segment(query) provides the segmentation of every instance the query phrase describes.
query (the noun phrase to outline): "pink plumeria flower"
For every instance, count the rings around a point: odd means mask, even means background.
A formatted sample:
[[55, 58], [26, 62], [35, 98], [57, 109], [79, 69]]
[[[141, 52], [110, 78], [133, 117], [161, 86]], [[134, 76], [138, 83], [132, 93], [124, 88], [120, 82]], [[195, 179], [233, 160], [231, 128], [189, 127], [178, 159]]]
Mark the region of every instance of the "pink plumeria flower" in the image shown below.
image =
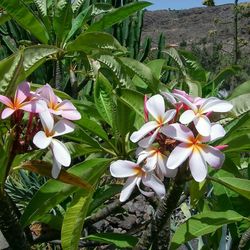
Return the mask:
[[212, 138], [217, 139], [223, 137], [224, 133], [221, 129], [216, 123], [211, 130], [211, 137], [203, 137], [199, 135], [195, 137], [190, 129], [184, 125], [175, 123], [165, 127], [163, 133], [167, 136], [181, 142], [180, 144], [176, 146], [169, 156], [167, 162], [167, 167], [170, 169], [175, 169], [181, 165], [189, 157], [189, 167], [192, 175], [194, 179], [198, 182], [202, 182], [206, 178], [207, 172], [207, 163], [211, 166], [215, 168], [220, 168], [224, 161], [224, 154], [219, 150], [214, 147], [202, 143], [207, 141]]
[[165, 193], [165, 188], [162, 182], [151, 172], [147, 172], [136, 163], [130, 161], [124, 160], [120, 160], [113, 162], [110, 167], [110, 171], [112, 176], [118, 178], [124, 178], [128, 177], [128, 178], [121, 192], [120, 197], [120, 201], [123, 202], [127, 200], [130, 196], [136, 184], [141, 193], [147, 196], [152, 196], [154, 192], [147, 192], [141, 189], [140, 186], [140, 182], [142, 182], [145, 186], [149, 187], [154, 190], [157, 195], [162, 198], [164, 197]]
[[34, 100], [29, 100], [30, 94], [30, 84], [27, 82], [22, 82], [18, 87], [16, 91], [13, 99], [9, 99], [8, 97], [1, 95], [0, 96], [0, 102], [6, 105], [7, 107], [2, 111], [1, 118], [4, 119], [12, 115], [15, 111], [19, 110], [23, 110], [28, 112], [37, 113], [42, 112], [44, 109], [43, 105], [40, 104], [38, 100], [32, 99]]
[[49, 84], [46, 84], [46, 85], [39, 89], [38, 89], [36, 93], [42, 97], [44, 101], [46, 101], [48, 107], [50, 112], [53, 114], [57, 115], [61, 115], [64, 118], [71, 120], [79, 120], [81, 117], [80, 113], [77, 110], [73, 104], [68, 100], [64, 100], [62, 101], [59, 97], [55, 95], [53, 90]]
[[66, 167], [70, 165], [71, 161], [70, 153], [64, 144], [55, 138], [56, 137], [69, 133], [74, 131], [74, 124], [68, 120], [64, 119], [59, 120], [55, 125], [54, 120], [51, 114], [48, 109], [43, 112], [39, 114], [44, 131], [37, 132], [33, 139], [33, 142], [38, 148], [43, 149], [50, 147], [52, 151], [54, 162], [53, 160], [52, 177], [57, 178], [59, 174], [61, 169], [61, 165]]
[[141, 148], [138, 148], [136, 153], [138, 158], [137, 160], [137, 164], [140, 164], [145, 161], [145, 165], [142, 167], [147, 171], [154, 171], [156, 172], [158, 177], [162, 180], [164, 179], [164, 175], [166, 177], [175, 177], [177, 170], [168, 169], [166, 165], [167, 159], [167, 158], [160, 150], [160, 149], [154, 146], [149, 146], [149, 147], [145, 149]]
[[161, 128], [174, 118], [176, 111], [173, 109], [169, 110], [165, 112], [165, 105], [163, 97], [161, 95], [157, 94], [148, 99], [146, 103], [146, 108], [155, 120], [156, 121], [150, 121], [144, 124], [139, 130], [135, 132], [130, 136], [130, 140], [135, 143], [136, 142], [137, 142], [147, 135], [151, 134], [144, 140], [143, 147], [146, 147], [153, 143], [158, 133], [160, 132]]
[[186, 98], [181, 95], [177, 94], [174, 95], [191, 109], [189, 109], [182, 113], [179, 120], [182, 124], [188, 124], [193, 121], [194, 125], [200, 135], [205, 136], [209, 136], [211, 131], [211, 124], [206, 114], [213, 112], [227, 112], [231, 110], [233, 106], [232, 104], [227, 101], [221, 100], [217, 98], [213, 97], [211, 97], [201, 102], [201, 105], [196, 104], [191, 102]]

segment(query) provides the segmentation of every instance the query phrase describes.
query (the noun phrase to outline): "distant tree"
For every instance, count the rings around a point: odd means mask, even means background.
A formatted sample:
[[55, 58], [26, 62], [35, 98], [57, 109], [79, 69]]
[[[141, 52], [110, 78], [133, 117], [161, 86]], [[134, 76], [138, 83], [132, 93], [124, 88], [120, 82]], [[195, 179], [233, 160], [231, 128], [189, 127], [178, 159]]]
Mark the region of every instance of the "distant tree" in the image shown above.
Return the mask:
[[214, 0], [203, 0], [203, 5], [208, 6], [208, 7], [215, 6], [215, 4]]

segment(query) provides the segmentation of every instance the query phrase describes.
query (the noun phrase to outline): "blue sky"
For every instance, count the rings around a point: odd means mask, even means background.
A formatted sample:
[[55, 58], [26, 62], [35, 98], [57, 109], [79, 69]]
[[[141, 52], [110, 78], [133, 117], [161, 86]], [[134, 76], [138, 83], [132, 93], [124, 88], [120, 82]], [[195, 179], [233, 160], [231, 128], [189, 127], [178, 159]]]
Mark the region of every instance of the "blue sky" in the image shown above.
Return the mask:
[[[146, 0], [153, 3], [154, 4], [146, 9], [150, 10], [167, 9], [169, 8], [172, 9], [184, 9], [203, 6], [202, 4], [203, 0]], [[214, 0], [216, 5], [224, 4], [228, 3], [232, 3], [235, 1], [233, 0]], [[239, 0], [239, 2], [247, 2], [247, 0]]]

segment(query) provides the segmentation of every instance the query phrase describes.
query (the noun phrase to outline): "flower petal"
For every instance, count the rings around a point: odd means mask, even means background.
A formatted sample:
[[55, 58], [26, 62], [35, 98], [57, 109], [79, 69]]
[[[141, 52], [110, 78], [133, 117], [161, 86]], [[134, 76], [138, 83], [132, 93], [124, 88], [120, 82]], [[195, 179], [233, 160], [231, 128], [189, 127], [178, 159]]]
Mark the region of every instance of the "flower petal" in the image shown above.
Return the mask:
[[148, 101], [146, 103], [146, 107], [149, 112], [154, 118], [157, 121], [163, 117], [165, 110], [165, 105], [163, 97], [161, 95], [157, 94], [148, 99]]
[[221, 138], [225, 136], [226, 132], [223, 127], [222, 125], [218, 124], [214, 124], [211, 126], [210, 139], [211, 141]]
[[128, 178], [121, 192], [119, 200], [121, 201], [119, 202], [125, 202], [130, 196], [137, 182], [138, 177], [132, 177]]
[[43, 132], [45, 131], [40, 131], [38, 132], [37, 132], [33, 138], [33, 142], [38, 148], [43, 149], [44, 149], [49, 146], [52, 140], [52, 138], [51, 137], [47, 137], [45, 133]]
[[188, 144], [184, 143], [182, 143], [177, 146], [176, 146], [169, 156], [167, 162], [167, 168], [171, 169], [175, 169], [181, 165], [188, 157], [192, 152], [192, 148], [194, 148]]
[[163, 198], [164, 197], [166, 192], [163, 184], [160, 180], [159, 178], [158, 178], [154, 175], [150, 173], [151, 174], [146, 174], [143, 178], [142, 176], [142, 181], [144, 185], [149, 187], [161, 198]]
[[81, 114], [77, 111], [74, 105], [68, 100], [65, 100], [63, 101], [59, 104], [57, 108], [62, 111], [61, 116], [65, 118], [71, 120], [79, 120], [81, 118]]
[[157, 153], [154, 154], [147, 158], [146, 163], [143, 167], [143, 170], [144, 168], [146, 172], [148, 172], [152, 171], [156, 168], [157, 160]]
[[36, 101], [25, 102], [21, 104], [21, 105], [20, 109], [28, 112], [36, 113], [40, 113], [46, 110], [45, 102], [41, 102], [36, 100]]
[[15, 111], [14, 109], [6, 107], [2, 112], [1, 114], [1, 118], [4, 119], [5, 119], [13, 114]]
[[176, 110], [172, 109], [167, 111], [166, 111], [163, 116], [163, 122], [164, 124], [170, 121], [174, 118], [176, 114]]
[[210, 135], [211, 129], [211, 125], [210, 120], [206, 117], [208, 116], [202, 115], [198, 116], [200, 117], [195, 117], [195, 119], [193, 120], [195, 127], [200, 135], [205, 136], [205, 137]]
[[55, 132], [53, 136], [54, 137], [62, 135], [73, 132], [75, 127], [75, 125], [71, 122], [65, 119], [62, 119], [58, 121], [55, 125], [53, 129], [54, 133]]
[[54, 126], [54, 119], [52, 115], [51, 114], [48, 109], [44, 109], [46, 110], [40, 113], [39, 112], [39, 116], [41, 120], [42, 125], [45, 131], [47, 131], [51, 132], [53, 130]]
[[19, 104], [21, 103], [29, 96], [30, 92], [30, 84], [28, 82], [24, 82], [20, 84], [19, 85], [17, 89], [15, 94], [14, 101], [15, 104]]
[[56, 95], [55, 95], [53, 90], [49, 84], [46, 84], [46, 85], [39, 89], [38, 92], [40, 95], [40, 96], [44, 98], [48, 101], [50, 107], [51, 106], [56, 105], [58, 102], [59, 101]]
[[193, 177], [197, 182], [201, 182], [206, 178], [207, 172], [207, 168], [206, 163], [200, 152], [200, 150], [196, 149], [194, 149], [190, 157], [189, 158], [189, 165], [191, 173]]
[[219, 150], [215, 148], [208, 145], [204, 145], [202, 148], [201, 152], [206, 162], [211, 166], [215, 168], [220, 168], [223, 164], [225, 159], [225, 155]]
[[168, 100], [167, 101], [173, 105], [175, 105], [177, 102], [174, 97], [173, 94], [165, 92], [161, 92], [161, 95], [162, 93], [163, 97], [166, 97], [164, 98]]
[[113, 177], [122, 178], [134, 176], [138, 173], [137, 172], [134, 168], [138, 166], [138, 164], [130, 161], [124, 160], [118, 160], [112, 163], [111, 162], [110, 169], [111, 174]]
[[154, 152], [153, 150], [152, 152], [153, 147], [150, 147], [146, 149], [144, 149], [140, 147], [136, 150], [137, 159], [138, 157], [137, 162], [137, 164], [139, 164], [145, 160], [146, 158], [151, 156]]
[[52, 177], [56, 179], [56, 177], [57, 179], [60, 173], [61, 169], [61, 167], [62, 165], [58, 162], [57, 162], [55, 158], [53, 156], [53, 165], [51, 175], [52, 173]]
[[65, 145], [63, 143], [56, 139], [52, 139], [51, 144], [51, 148], [54, 156], [57, 162], [64, 166], [69, 166], [71, 162], [71, 157], [69, 152]]
[[191, 142], [190, 139], [193, 138], [194, 138], [194, 136], [191, 130], [187, 127], [181, 124], [175, 123], [176, 124], [167, 125], [169, 126], [164, 126], [161, 130], [162, 133], [167, 136], [176, 140], [183, 142], [189, 143]]
[[12, 108], [13, 108], [13, 104], [11, 100], [7, 97], [2, 95], [0, 95], [0, 102], [6, 105], [7, 107]]
[[189, 107], [195, 112], [199, 109], [189, 100], [183, 96], [179, 94], [175, 93], [174, 96], [180, 100], [181, 102], [185, 104]]
[[192, 122], [196, 115], [195, 114], [193, 110], [186, 110], [185, 113], [184, 111], [180, 117], [179, 121], [183, 124], [190, 124], [188, 123]]
[[137, 142], [153, 130], [158, 127], [158, 126], [157, 122], [153, 121], [149, 122], [148, 122], [143, 125], [138, 131], [132, 133], [130, 137], [130, 140], [135, 143], [136, 142]]
[[221, 100], [217, 98], [211, 97], [212, 98], [208, 98], [207, 101], [205, 101], [201, 107], [201, 109], [204, 113], [211, 112], [226, 112], [230, 111], [233, 107], [233, 106], [230, 102], [223, 100]]

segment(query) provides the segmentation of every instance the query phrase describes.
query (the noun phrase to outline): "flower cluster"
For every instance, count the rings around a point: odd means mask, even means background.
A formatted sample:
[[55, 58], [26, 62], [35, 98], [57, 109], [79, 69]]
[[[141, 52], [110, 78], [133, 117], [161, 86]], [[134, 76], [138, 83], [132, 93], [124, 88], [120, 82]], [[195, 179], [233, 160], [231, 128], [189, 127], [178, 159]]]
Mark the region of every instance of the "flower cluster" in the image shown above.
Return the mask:
[[[224, 155], [220, 150], [224, 146], [211, 147], [208, 143], [224, 136], [225, 132], [224, 128], [218, 123], [213, 123], [208, 119], [212, 112], [229, 112], [232, 108], [232, 104], [226, 101], [213, 97], [208, 98], [192, 97], [185, 92], [180, 90], [174, 90], [173, 93], [164, 93], [155, 95], [145, 101], [145, 105], [144, 109], [145, 115], [145, 123], [139, 130], [132, 133], [129, 139], [134, 143], [138, 143], [139, 147], [136, 151], [137, 162], [123, 160], [119, 160], [112, 163], [110, 167], [111, 175], [118, 178], [128, 178], [121, 192], [120, 199], [123, 202], [128, 199], [136, 184], [143, 195], [150, 196], [153, 192], [144, 191], [140, 186], [140, 181], [147, 187], [151, 188], [158, 196], [163, 197], [165, 194], [165, 188], [163, 183], [164, 177], [175, 177], [177, 170], [183, 163], [188, 162], [188, 166], [194, 179], [198, 182], [202, 182], [207, 177], [207, 165], [216, 168], [221, 167], [224, 161]], [[173, 108], [166, 110], [165, 101]], [[150, 120], [148, 119], [150, 114]]]
[[[15, 124], [17, 141], [22, 147], [28, 149], [30, 146], [32, 140], [35, 146], [41, 149], [50, 148], [53, 156], [53, 161], [52, 176], [57, 179], [62, 166], [69, 166], [71, 162], [70, 153], [64, 144], [55, 137], [57, 137], [74, 131], [74, 125], [70, 120], [77, 120], [81, 118], [80, 114], [69, 100], [61, 100], [53, 91], [50, 85], [47, 84], [38, 89], [34, 92], [30, 91], [30, 84], [27, 82], [23, 82], [18, 87], [13, 98], [9, 98], [0, 94], [0, 102], [6, 105], [5, 109], [1, 113], [1, 118], [5, 119], [11, 116], [11, 121], [14, 126]], [[30, 114], [26, 128], [25, 130], [22, 122], [25, 110]]]

